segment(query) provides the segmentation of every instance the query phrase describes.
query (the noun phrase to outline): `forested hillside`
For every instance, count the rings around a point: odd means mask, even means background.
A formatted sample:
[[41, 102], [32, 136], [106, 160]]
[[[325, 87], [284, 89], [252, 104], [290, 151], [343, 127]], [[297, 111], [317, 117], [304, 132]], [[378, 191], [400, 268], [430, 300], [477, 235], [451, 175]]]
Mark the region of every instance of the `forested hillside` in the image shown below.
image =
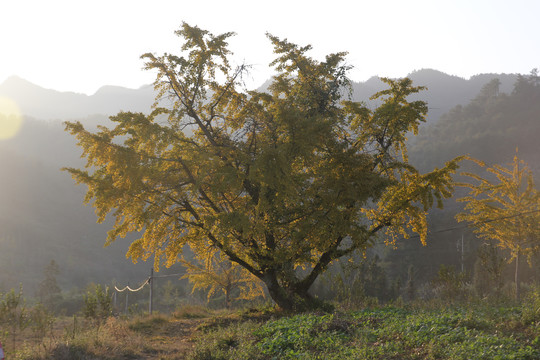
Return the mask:
[[[428, 103], [429, 111], [427, 117], [427, 124], [437, 123], [441, 116], [449, 111], [457, 105], [466, 105], [475, 97], [484, 85], [493, 79], [499, 79], [500, 83], [499, 89], [501, 93], [510, 93], [517, 78], [516, 74], [482, 74], [474, 76], [467, 80], [456, 76], [452, 76], [432, 69], [425, 69], [412, 72], [407, 76], [417, 85], [426, 87], [426, 90], [411, 96], [411, 99], [426, 101]], [[355, 99], [361, 101], [367, 101], [374, 93], [383, 89], [384, 85], [378, 77], [373, 77], [362, 83], [353, 83], [354, 95]]]
[[[428, 124], [420, 129], [418, 137], [411, 138], [409, 152], [411, 162], [423, 170], [441, 166], [446, 161], [456, 156], [465, 154], [485, 162], [490, 165], [497, 164], [506, 165], [512, 161], [517, 149], [519, 158], [525, 160], [533, 171], [538, 184], [540, 175], [540, 80], [535, 71], [528, 75], [518, 76], [511, 92], [502, 92], [498, 78], [489, 80], [470, 102], [456, 106], [442, 116], [437, 123]], [[401, 281], [407, 281], [408, 268], [412, 266], [414, 276], [419, 283], [426, 281], [434, 277], [441, 264], [452, 265], [458, 270], [462, 267], [472, 276], [474, 271], [474, 264], [478, 260], [477, 251], [484, 241], [478, 239], [465, 224], [458, 224], [454, 218], [455, 214], [462, 209], [463, 204], [455, 202], [456, 198], [464, 195], [464, 188], [458, 188], [453, 199], [446, 201], [444, 210], [432, 210], [430, 217], [430, 233], [427, 246], [422, 246], [418, 240], [412, 239], [401, 243], [397, 251], [388, 251], [386, 259], [391, 277], [401, 277]], [[461, 170], [476, 171], [481, 170], [471, 162], [463, 161]], [[524, 265], [524, 269], [531, 277], [536, 270]], [[507, 266], [506, 275], [508, 279], [512, 276], [510, 266]]]
[[540, 153], [540, 142], [538, 138], [540, 134], [540, 81], [538, 76], [535, 72], [529, 75], [521, 76], [517, 79], [511, 92], [501, 92], [501, 83], [498, 78], [493, 79], [485, 84], [477, 95], [468, 103], [456, 106], [442, 116], [436, 124], [431, 124], [422, 128], [418, 136], [411, 141], [410, 153], [412, 161], [422, 168], [430, 168], [459, 154], [466, 154], [490, 163], [509, 163], [515, 154], [516, 148], [519, 148], [519, 154], [536, 172], [540, 170], [540, 161], [538, 157]]

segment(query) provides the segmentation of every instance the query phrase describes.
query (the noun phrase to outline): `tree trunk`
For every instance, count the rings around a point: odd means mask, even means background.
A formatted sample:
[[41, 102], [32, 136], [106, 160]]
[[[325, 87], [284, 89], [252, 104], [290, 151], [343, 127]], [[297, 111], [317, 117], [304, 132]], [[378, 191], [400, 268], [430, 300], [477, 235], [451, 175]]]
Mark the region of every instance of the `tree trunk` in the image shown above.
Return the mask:
[[308, 292], [309, 287], [299, 285], [286, 287], [280, 284], [274, 272], [270, 272], [264, 275], [263, 280], [265, 283], [269, 292], [270, 296], [281, 309], [286, 311], [299, 312], [311, 310], [331, 310], [329, 305], [315, 298]]
[[515, 296], [517, 301], [521, 300], [520, 299], [520, 287], [519, 268], [519, 262], [520, 254], [518, 250], [515, 260], [516, 265], [515, 270]]
[[225, 293], [226, 309], [230, 309], [231, 307], [230, 292], [230, 288], [228, 285], [225, 289]]

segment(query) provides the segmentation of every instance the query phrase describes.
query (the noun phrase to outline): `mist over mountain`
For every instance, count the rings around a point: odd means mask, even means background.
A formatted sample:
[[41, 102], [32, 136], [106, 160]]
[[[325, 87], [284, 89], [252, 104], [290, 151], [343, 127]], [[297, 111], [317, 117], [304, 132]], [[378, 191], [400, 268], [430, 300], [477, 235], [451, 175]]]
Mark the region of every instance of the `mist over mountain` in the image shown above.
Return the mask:
[[[474, 76], [467, 80], [456, 76], [449, 75], [439, 71], [430, 69], [422, 69], [410, 73], [407, 77], [413, 81], [413, 85], [426, 87], [426, 89], [411, 97], [412, 100], [422, 100], [427, 102], [429, 110], [427, 118], [427, 123], [437, 122], [442, 115], [457, 105], [464, 105], [474, 98], [486, 83], [495, 78], [499, 79], [501, 83], [500, 87], [500, 91], [504, 93], [510, 93], [517, 78], [517, 74], [482, 74]], [[357, 83], [353, 83], [354, 99], [358, 101], [364, 101], [370, 103], [369, 98], [375, 93], [384, 89], [386, 84], [381, 81], [379, 77], [373, 76], [365, 82]]]
[[75, 141], [65, 133], [60, 122], [45, 122], [26, 118], [22, 130], [15, 139], [0, 142], [0, 232], [0, 291], [15, 287], [22, 283], [28, 294], [32, 294], [42, 279], [42, 270], [53, 259], [60, 265], [61, 273], [58, 279], [61, 286], [65, 289], [76, 287], [82, 288], [90, 282], [109, 283], [113, 278], [122, 281], [138, 281], [147, 275], [151, 264], [141, 264], [134, 266], [130, 260], [124, 259], [130, 241], [120, 241], [107, 248], [104, 246], [108, 224], [96, 224], [96, 218], [91, 207], [83, 205], [85, 187], [75, 186], [70, 176], [59, 169], [64, 165], [81, 166], [80, 152], [75, 146]]
[[12, 76], [0, 84], [0, 96], [11, 98], [19, 107], [24, 115], [43, 120], [61, 120], [85, 118], [94, 114], [112, 115], [121, 111], [148, 112], [154, 100], [154, 90], [152, 85], [141, 86], [138, 90], [115, 86], [103, 86], [94, 94], [90, 96], [83, 94], [71, 92], [61, 92], [40, 87], [16, 76]]
[[[443, 166], [445, 162], [457, 156], [467, 155], [480, 160], [491, 166], [496, 164], [508, 168], [516, 155], [527, 163], [535, 178], [537, 189], [540, 173], [540, 77], [533, 71], [530, 75], [518, 76], [510, 92], [503, 92], [497, 78], [488, 81], [469, 102], [455, 106], [441, 116], [437, 123], [426, 124], [420, 128], [418, 136], [410, 141], [409, 152], [410, 162], [423, 172]], [[477, 259], [477, 250], [485, 240], [477, 238], [470, 227], [455, 221], [455, 214], [462, 211], [464, 204], [455, 200], [467, 194], [467, 190], [457, 186], [454, 197], [445, 201], [444, 210], [432, 209], [429, 214], [430, 233], [428, 237], [427, 246], [423, 246], [417, 241], [405, 241], [400, 243], [397, 251], [391, 252], [386, 260], [391, 263], [393, 274], [406, 273], [409, 266], [413, 265], [418, 271], [418, 281], [429, 281], [425, 274], [435, 274], [441, 264], [452, 265], [458, 270], [462, 265], [466, 271], [473, 274]], [[483, 169], [469, 161], [462, 161], [459, 172], [467, 171], [489, 178], [494, 174], [486, 174]], [[522, 271], [533, 278], [538, 270], [538, 264], [531, 267], [524, 265]], [[456, 176], [457, 181], [470, 181], [471, 179]], [[511, 269], [508, 267], [506, 277], [512, 278]]]
[[[103, 249], [109, 225], [97, 223], [92, 207], [81, 204], [86, 188], [75, 185], [67, 173], [60, 171], [63, 166], [82, 167], [84, 163], [74, 138], [64, 131], [63, 120], [80, 120], [87, 128], [106, 123], [109, 116], [121, 111], [149, 112], [155, 96], [153, 87], [149, 85], [134, 89], [112, 86], [104, 86], [91, 96], [45, 89], [17, 77], [11, 77], [0, 85], [0, 96], [9, 97], [17, 103], [24, 115], [23, 127], [15, 138], [0, 141], [0, 290], [18, 286], [21, 282], [31, 292], [40, 280], [43, 267], [53, 259], [59, 264], [62, 272], [59, 276], [60, 285], [65, 289], [75, 286], [82, 286], [91, 281], [104, 283], [116, 279], [122, 283], [144, 279], [152, 265], [147, 263], [134, 264], [124, 256], [130, 243], [128, 238]], [[518, 99], [512, 95], [518, 75], [496, 74], [477, 75], [467, 80], [432, 70], [418, 70], [409, 75], [415, 85], [428, 87], [415, 97], [428, 102], [429, 112], [427, 124], [422, 125], [420, 135], [411, 148], [411, 159], [422, 166], [429, 167], [449, 159], [455, 152], [466, 151], [482, 155], [481, 149], [488, 149], [494, 160], [500, 158], [498, 150], [503, 134], [513, 134], [519, 143], [519, 136], [526, 136], [528, 143], [539, 136], [537, 110], [526, 103], [525, 95]], [[369, 97], [385, 87], [378, 78], [374, 77], [365, 82], [353, 84], [353, 98], [370, 104]], [[493, 107], [483, 100], [476, 100], [485, 85], [495, 78], [500, 80], [496, 96], [498, 108]], [[528, 159], [540, 150], [533, 142], [525, 149]], [[519, 119], [507, 118], [521, 109]], [[476, 112], [480, 104], [484, 110], [479, 116]], [[509, 146], [504, 146], [501, 151], [507, 151]], [[477, 142], [482, 137], [482, 146]]]
[[[122, 111], [142, 112], [148, 113], [156, 95], [152, 85], [144, 85], [137, 89], [132, 89], [116, 86], [103, 86], [93, 95], [88, 95], [70, 92], [62, 92], [43, 88], [18, 77], [14, 76], [5, 80], [0, 86], [0, 95], [10, 98], [17, 103], [24, 115], [43, 120], [57, 120], [82, 119], [98, 115], [110, 116]], [[506, 93], [510, 92], [517, 78], [517, 74], [483, 74], [474, 76], [467, 80], [456, 76], [448, 75], [432, 69], [425, 69], [411, 72], [407, 77], [411, 78], [416, 86], [426, 86], [426, 90], [419, 93], [415, 97], [428, 102], [429, 106], [428, 122], [437, 121], [440, 116], [458, 104], [465, 104], [473, 98], [479, 92], [483, 85], [494, 78], [498, 78], [501, 82], [500, 91]], [[385, 85], [378, 77], [374, 76], [366, 81], [352, 83], [354, 100], [370, 102], [369, 98], [375, 93], [383, 89]], [[259, 89], [265, 88], [265, 83]]]

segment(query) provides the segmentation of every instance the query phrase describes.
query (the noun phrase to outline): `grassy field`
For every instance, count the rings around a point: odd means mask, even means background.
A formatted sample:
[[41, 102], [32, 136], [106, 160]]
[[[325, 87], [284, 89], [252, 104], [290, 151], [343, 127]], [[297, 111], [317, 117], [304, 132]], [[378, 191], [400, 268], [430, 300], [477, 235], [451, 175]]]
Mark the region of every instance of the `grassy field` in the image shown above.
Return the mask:
[[494, 359], [540, 359], [540, 326], [539, 309], [523, 306], [468, 305], [464, 306], [386, 306], [350, 311], [337, 311], [331, 314], [315, 313], [288, 315], [268, 310], [258, 310], [214, 313], [197, 307], [180, 310], [171, 316], [160, 315], [135, 317], [130, 319], [110, 318], [97, 329], [93, 323], [68, 319], [56, 320], [54, 335], [39, 341], [28, 337], [18, 343], [19, 350], [10, 353], [8, 359], [184, 359], [255, 359]]

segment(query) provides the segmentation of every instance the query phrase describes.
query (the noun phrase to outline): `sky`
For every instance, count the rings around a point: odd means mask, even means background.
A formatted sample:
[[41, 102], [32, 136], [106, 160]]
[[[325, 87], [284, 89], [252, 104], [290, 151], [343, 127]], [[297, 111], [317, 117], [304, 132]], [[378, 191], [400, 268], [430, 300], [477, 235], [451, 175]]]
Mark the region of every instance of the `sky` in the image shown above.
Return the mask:
[[348, 51], [347, 63], [354, 66], [348, 76], [355, 81], [364, 81], [373, 76], [403, 77], [415, 70], [429, 68], [465, 78], [482, 73], [527, 73], [540, 66], [540, 0], [333, 0], [329, 1], [303, 0], [246, 1], [240, 0], [91, 0], [0, 0], [0, 83], [9, 77], [15, 75], [45, 88], [61, 91], [70, 91], [92, 95], [104, 84], [134, 88], [154, 82], [155, 73], [142, 70], [143, 62], [139, 56], [147, 52], [158, 54], [179, 52], [181, 41], [174, 33], [184, 21], [216, 34], [233, 31], [238, 35], [230, 40], [230, 48], [234, 53], [233, 63], [253, 65], [247, 87], [256, 88], [273, 74], [268, 65], [274, 58], [271, 45], [265, 34], [269, 33], [301, 45], [312, 44], [312, 57], [322, 60], [327, 53]]

